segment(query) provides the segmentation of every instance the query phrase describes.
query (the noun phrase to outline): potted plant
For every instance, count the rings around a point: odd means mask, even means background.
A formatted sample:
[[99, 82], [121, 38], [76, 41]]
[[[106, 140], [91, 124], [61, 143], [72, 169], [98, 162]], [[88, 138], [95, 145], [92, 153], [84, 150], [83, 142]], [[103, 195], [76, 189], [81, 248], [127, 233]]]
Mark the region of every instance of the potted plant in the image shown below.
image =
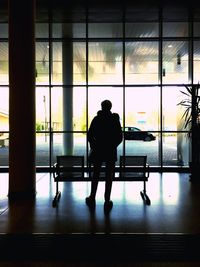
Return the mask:
[[188, 138], [190, 138], [192, 151], [191, 156], [191, 161], [189, 164], [191, 173], [190, 180], [193, 182], [200, 182], [200, 94], [199, 96], [200, 90], [200, 84], [198, 83], [199, 84], [188, 85], [184, 85], [186, 89], [186, 91], [180, 91], [187, 97], [178, 103], [178, 105], [180, 105], [184, 107], [184, 112], [182, 116], [184, 120], [184, 128], [189, 130], [188, 134]]

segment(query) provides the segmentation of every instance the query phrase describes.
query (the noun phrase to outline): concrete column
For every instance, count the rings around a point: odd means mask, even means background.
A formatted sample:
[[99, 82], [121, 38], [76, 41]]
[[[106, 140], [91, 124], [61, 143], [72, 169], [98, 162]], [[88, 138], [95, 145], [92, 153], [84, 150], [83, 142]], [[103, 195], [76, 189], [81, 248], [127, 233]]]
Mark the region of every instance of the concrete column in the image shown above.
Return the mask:
[[[67, 41], [63, 41], [62, 47], [63, 73], [63, 84], [69, 86], [64, 86], [63, 89], [63, 130], [68, 131], [73, 131], [73, 85], [72, 87], [73, 81], [73, 46], [72, 42]], [[63, 154], [70, 155], [74, 154], [73, 153], [73, 134], [67, 133], [68, 134], [63, 134]]]
[[9, 0], [9, 87], [9, 141], [9, 190], [8, 195], [10, 199], [31, 197], [35, 196], [35, 143], [36, 145], [35, 138], [35, 26], [35, 0], [24, 0], [20, 1], [13, 0]]

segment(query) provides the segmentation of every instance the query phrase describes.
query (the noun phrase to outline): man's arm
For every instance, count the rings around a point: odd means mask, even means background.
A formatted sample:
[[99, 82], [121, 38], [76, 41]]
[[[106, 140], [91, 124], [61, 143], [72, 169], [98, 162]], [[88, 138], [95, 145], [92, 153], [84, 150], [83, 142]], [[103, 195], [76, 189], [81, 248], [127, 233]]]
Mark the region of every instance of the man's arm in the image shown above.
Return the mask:
[[90, 145], [91, 148], [94, 148], [95, 144], [95, 119], [93, 119], [88, 130], [88, 141]]
[[115, 136], [116, 146], [118, 146], [122, 141], [122, 129], [120, 121], [120, 118], [118, 114], [116, 113], [114, 113], [114, 115], [116, 122], [116, 132]]

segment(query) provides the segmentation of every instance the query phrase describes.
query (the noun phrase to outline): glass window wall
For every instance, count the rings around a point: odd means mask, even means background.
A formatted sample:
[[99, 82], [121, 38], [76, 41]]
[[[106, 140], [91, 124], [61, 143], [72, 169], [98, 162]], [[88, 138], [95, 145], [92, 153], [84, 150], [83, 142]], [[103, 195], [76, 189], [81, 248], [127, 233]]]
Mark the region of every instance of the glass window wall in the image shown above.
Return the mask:
[[128, 84], [158, 84], [158, 42], [143, 42], [137, 41], [139, 42], [126, 42], [125, 47], [125, 62], [126, 60], [125, 67], [125, 83]]
[[89, 42], [88, 47], [89, 56], [88, 63], [88, 84], [91, 85], [100, 85], [104, 84], [106, 85], [113, 84], [117, 85], [118, 84], [122, 84], [122, 43], [120, 42]]
[[188, 74], [189, 76], [188, 69], [188, 42], [186, 41], [164, 41], [163, 44], [163, 59], [162, 57], [163, 65], [163, 75], [162, 79], [164, 84], [187, 84], [188, 82]]
[[[153, 9], [148, 20], [145, 11], [141, 9], [137, 12], [133, 9], [128, 10], [124, 17], [115, 14], [111, 16], [112, 10], [106, 13], [103, 21], [99, 20], [101, 13], [96, 14], [89, 10], [87, 23], [76, 15], [74, 19], [62, 22], [57, 11], [53, 20], [36, 23], [36, 143], [37, 167], [49, 167], [53, 165], [58, 154], [77, 154], [85, 155], [86, 163], [89, 149], [87, 138], [87, 131], [93, 118], [101, 107], [101, 100], [108, 99], [113, 103], [112, 111], [119, 114], [123, 132], [123, 141], [118, 148], [118, 155], [136, 155], [147, 154], [150, 166], [158, 167], [188, 167], [190, 147], [187, 131], [184, 127], [182, 117], [183, 109], [177, 104], [184, 98], [180, 91], [184, 89], [184, 85], [199, 82], [200, 56], [199, 45], [200, 41], [199, 26], [200, 22], [197, 20], [191, 24], [185, 15], [180, 17], [177, 22], [176, 11], [171, 12], [171, 17], [167, 17], [165, 9], [163, 20], [158, 18], [158, 11]], [[8, 51], [8, 24], [4, 22], [0, 24], [0, 159], [0, 166], [8, 166], [9, 138], [9, 100]]]

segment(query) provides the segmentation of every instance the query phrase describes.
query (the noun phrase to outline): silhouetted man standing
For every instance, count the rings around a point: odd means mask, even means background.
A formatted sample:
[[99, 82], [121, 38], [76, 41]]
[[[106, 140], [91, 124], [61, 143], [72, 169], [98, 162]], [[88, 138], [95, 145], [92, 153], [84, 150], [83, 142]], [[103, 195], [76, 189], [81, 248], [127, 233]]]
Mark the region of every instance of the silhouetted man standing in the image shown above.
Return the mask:
[[101, 167], [103, 162], [105, 162], [106, 168], [106, 177], [104, 199], [105, 199], [104, 208], [106, 210], [112, 209], [113, 203], [110, 199], [112, 184], [115, 168], [115, 163], [117, 160], [117, 147], [122, 141], [122, 131], [118, 113], [112, 113], [111, 111], [112, 103], [108, 100], [104, 100], [101, 104], [102, 109], [98, 111], [96, 116], [92, 120], [88, 133], [88, 140], [90, 144], [91, 151], [89, 159], [94, 167], [93, 179], [91, 185], [91, 191], [90, 196], [86, 198], [86, 204], [91, 208], [95, 208], [95, 199]]

